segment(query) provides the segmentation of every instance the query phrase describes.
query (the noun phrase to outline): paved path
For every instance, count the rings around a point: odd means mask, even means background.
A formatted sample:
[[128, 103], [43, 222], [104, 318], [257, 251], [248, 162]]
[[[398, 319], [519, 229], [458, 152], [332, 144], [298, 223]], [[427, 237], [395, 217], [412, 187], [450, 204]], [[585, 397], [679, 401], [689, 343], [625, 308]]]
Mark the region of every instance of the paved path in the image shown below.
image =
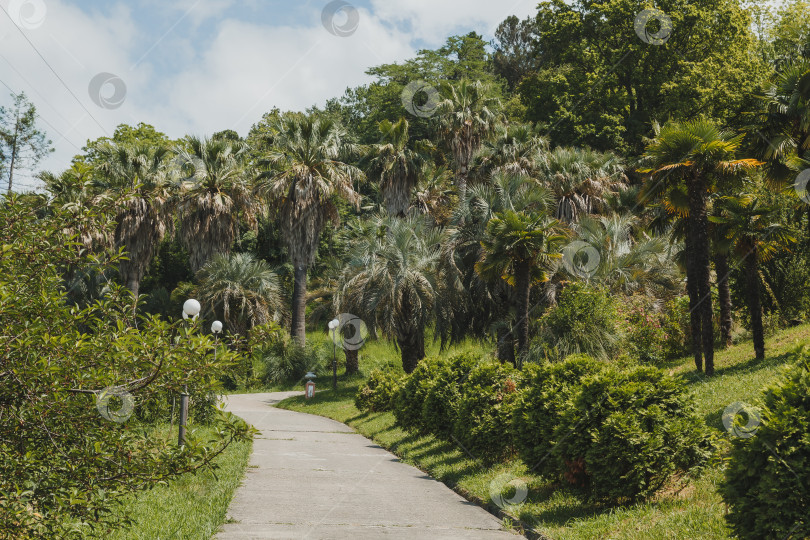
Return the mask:
[[516, 539], [520, 536], [502, 530], [498, 519], [415, 468], [400, 462], [397, 457], [340, 423], [321, 417], [278, 409], [271, 406], [282, 399], [302, 392], [228, 396], [227, 409], [243, 418], [262, 432], [254, 441], [253, 452], [243, 485], [238, 488], [228, 512], [228, 522], [217, 536], [219, 540], [252, 538], [368, 539], [386, 538], [403, 539]]

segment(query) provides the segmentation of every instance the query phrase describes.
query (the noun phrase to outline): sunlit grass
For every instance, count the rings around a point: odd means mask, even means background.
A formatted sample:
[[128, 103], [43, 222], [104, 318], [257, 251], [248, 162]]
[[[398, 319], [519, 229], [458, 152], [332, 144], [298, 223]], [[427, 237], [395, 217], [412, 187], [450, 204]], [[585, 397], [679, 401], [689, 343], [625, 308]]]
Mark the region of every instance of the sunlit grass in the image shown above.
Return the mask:
[[[512, 512], [536, 531], [554, 539], [664, 539], [681, 538], [726, 539], [731, 537], [724, 520], [725, 506], [716, 489], [722, 478], [722, 470], [717, 466], [711, 467], [699, 478], [688, 483], [683, 489], [662, 494], [653, 501], [625, 507], [601, 507], [590, 504], [573, 491], [534, 474], [519, 459], [486, 469], [455, 445], [432, 437], [409, 433], [396, 426], [392, 413], [364, 413], [354, 408], [353, 397], [364, 378], [340, 380], [339, 392], [323, 391], [309, 402], [298, 396], [278, 405], [288, 409], [326, 416], [345, 423], [392, 452], [473, 499], [488, 503], [491, 508], [490, 483], [501, 474], [522, 478], [529, 487], [526, 502]], [[806, 342], [810, 337], [810, 324], [783, 331], [767, 341], [767, 358], [756, 362], [751, 342], [745, 342], [716, 353], [716, 375], [709, 379], [695, 372], [691, 357], [668, 363], [663, 369], [684, 379], [694, 395], [696, 408], [722, 438], [721, 412], [726, 406], [737, 401], [756, 403], [763, 387], [777, 379], [790, 352], [797, 342]], [[379, 342], [366, 344], [361, 357], [361, 371], [366, 374], [372, 369], [399, 360], [392, 346]], [[475, 343], [466, 343], [463, 348], [475, 347]]]
[[[180, 539], [209, 540], [225, 521], [227, 510], [236, 489], [240, 483], [246, 469], [252, 446], [250, 441], [232, 444], [215, 460], [219, 467], [215, 472], [207, 471], [186, 475], [165, 485], [159, 485], [148, 491], [130, 496], [124, 506], [133, 521], [132, 528], [122, 529], [104, 537], [114, 540], [149, 540]], [[155, 436], [176, 438], [176, 427], [171, 432], [168, 426], [156, 429]], [[204, 438], [214, 432], [206, 428], [199, 428], [194, 435]]]

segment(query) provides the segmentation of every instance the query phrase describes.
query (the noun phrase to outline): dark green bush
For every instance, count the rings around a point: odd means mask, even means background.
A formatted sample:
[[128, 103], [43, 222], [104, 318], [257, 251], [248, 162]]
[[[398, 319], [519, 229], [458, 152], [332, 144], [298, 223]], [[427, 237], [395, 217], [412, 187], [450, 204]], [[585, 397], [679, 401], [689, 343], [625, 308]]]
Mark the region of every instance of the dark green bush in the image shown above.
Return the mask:
[[619, 317], [615, 303], [605, 290], [582, 284], [573, 284], [563, 290], [556, 306], [547, 313], [540, 321], [541, 330], [538, 341], [540, 349], [545, 351], [538, 356], [561, 359], [572, 354], [584, 353], [603, 360], [609, 359], [617, 353], [621, 342], [621, 337], [618, 325]]
[[462, 385], [475, 367], [481, 360], [481, 354], [466, 352], [438, 361], [433, 381], [425, 396], [420, 425], [423, 430], [445, 438], [450, 438], [452, 432]]
[[560, 425], [566, 411], [574, 407], [574, 399], [579, 392], [582, 378], [594, 374], [605, 368], [605, 363], [586, 355], [572, 355], [560, 363], [548, 363], [536, 365], [527, 365], [524, 375], [525, 382], [516, 400], [512, 423], [512, 431], [514, 444], [521, 458], [532, 470], [540, 474], [548, 474], [556, 471], [556, 465], [551, 456], [551, 451], [556, 443], [555, 432]]
[[475, 367], [464, 382], [461, 391], [456, 418], [453, 427], [453, 434], [469, 453], [486, 464], [494, 463], [510, 454], [512, 450], [509, 434], [511, 423], [512, 408], [517, 395], [520, 373], [509, 364], [485, 363]]
[[295, 340], [287, 338], [269, 344], [258, 353], [264, 368], [263, 382], [267, 384], [295, 382], [302, 379], [307, 372], [317, 373], [326, 365], [331, 363], [331, 353], [326, 346], [309, 344], [302, 346]]
[[424, 403], [426, 397], [434, 381], [438, 371], [443, 367], [439, 358], [426, 358], [420, 362], [412, 373], [406, 377], [395, 398], [394, 414], [397, 424], [407, 430], [416, 430], [420, 428]]
[[692, 403], [681, 382], [653, 367], [637, 367], [621, 371], [611, 368], [585, 378], [580, 391], [574, 400], [574, 407], [566, 411], [554, 435], [557, 442], [553, 450], [558, 472], [569, 482], [586, 488], [591, 498], [612, 503], [638, 500], [652, 495], [676, 475], [696, 473], [710, 457], [714, 447], [704, 420], [695, 413]]
[[396, 396], [402, 381], [402, 376], [389, 370], [377, 370], [372, 371], [366, 383], [358, 391], [355, 397], [355, 405], [360, 411], [375, 412], [393, 411]]
[[796, 352], [797, 362], [787, 370], [782, 380], [766, 389], [761, 410], [761, 424], [752, 438], [735, 438], [729, 466], [726, 471], [725, 482], [720, 491], [730, 510], [726, 517], [736, 535], [741, 538], [810, 538], [810, 353], [805, 347]]

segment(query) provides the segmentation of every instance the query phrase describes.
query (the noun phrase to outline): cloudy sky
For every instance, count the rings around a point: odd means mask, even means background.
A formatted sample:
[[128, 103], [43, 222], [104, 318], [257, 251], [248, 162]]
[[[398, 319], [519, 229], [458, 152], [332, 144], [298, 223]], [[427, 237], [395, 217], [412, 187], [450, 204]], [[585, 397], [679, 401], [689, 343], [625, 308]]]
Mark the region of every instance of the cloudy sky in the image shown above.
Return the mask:
[[[476, 30], [490, 39], [497, 25], [510, 14], [525, 17], [535, 11], [536, 0], [352, 0], [352, 6], [323, 19], [329, 0], [292, 1], [288, 0], [141, 0], [125, 2], [102, 0], [0, 0], [0, 104], [9, 104], [8, 93], [24, 91], [37, 106], [41, 121], [57, 151], [40, 167], [54, 172], [64, 169], [87, 140], [110, 134], [121, 123], [149, 122], [172, 137], [233, 129], [244, 135], [263, 113], [274, 107], [299, 111], [368, 81], [367, 67], [408, 59], [420, 48], [440, 46], [450, 35]], [[29, 177], [20, 179], [23, 183], [37, 184]]]

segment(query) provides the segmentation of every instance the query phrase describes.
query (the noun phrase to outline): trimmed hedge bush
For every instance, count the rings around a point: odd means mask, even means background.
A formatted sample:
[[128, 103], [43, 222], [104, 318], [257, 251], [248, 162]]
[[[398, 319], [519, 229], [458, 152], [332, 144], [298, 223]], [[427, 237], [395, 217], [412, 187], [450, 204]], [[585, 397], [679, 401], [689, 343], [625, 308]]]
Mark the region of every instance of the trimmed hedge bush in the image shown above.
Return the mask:
[[463, 387], [468, 377], [483, 357], [479, 354], [468, 352], [455, 355], [439, 362], [429, 389], [426, 394], [423, 406], [420, 425], [421, 429], [447, 439], [451, 436], [457, 412], [458, 404]]
[[760, 427], [750, 439], [734, 438], [730, 462], [720, 492], [730, 509], [726, 519], [739, 538], [810, 538], [810, 354], [805, 347], [796, 351], [797, 363], [789, 368], [781, 381], [767, 388], [764, 395]]
[[463, 385], [453, 428], [453, 434], [469, 453], [486, 464], [490, 464], [506, 457], [512, 452], [510, 433], [512, 409], [517, 395], [520, 373], [509, 364], [485, 363], [474, 368]]
[[714, 446], [705, 422], [697, 414], [681, 382], [652, 367], [637, 367], [622, 371], [610, 368], [585, 378], [581, 388], [574, 400], [574, 407], [567, 410], [554, 434], [557, 443], [553, 450], [558, 471], [571, 483], [587, 488], [591, 499], [615, 503], [633, 501], [653, 495], [674, 476], [697, 472], [711, 456]]
[[604, 362], [596, 360], [587, 355], [572, 355], [560, 363], [530, 364], [526, 366], [524, 375], [525, 387], [517, 396], [512, 421], [512, 431], [514, 444], [521, 458], [531, 469], [539, 474], [553, 474], [557, 471], [556, 464], [551, 455], [551, 451], [556, 443], [555, 432], [560, 425], [566, 412], [574, 407], [574, 399], [580, 390], [582, 378], [597, 373], [606, 367]]
[[376, 369], [370, 373], [369, 379], [358, 391], [355, 397], [355, 405], [360, 411], [375, 412], [383, 412], [393, 410], [395, 399], [403, 378], [389, 370], [384, 370]]
[[433, 384], [436, 373], [441, 367], [439, 358], [426, 358], [419, 362], [413, 372], [405, 377], [404, 381], [395, 398], [393, 411], [397, 424], [403, 428], [412, 431], [419, 429], [421, 424], [422, 411], [427, 394]]

